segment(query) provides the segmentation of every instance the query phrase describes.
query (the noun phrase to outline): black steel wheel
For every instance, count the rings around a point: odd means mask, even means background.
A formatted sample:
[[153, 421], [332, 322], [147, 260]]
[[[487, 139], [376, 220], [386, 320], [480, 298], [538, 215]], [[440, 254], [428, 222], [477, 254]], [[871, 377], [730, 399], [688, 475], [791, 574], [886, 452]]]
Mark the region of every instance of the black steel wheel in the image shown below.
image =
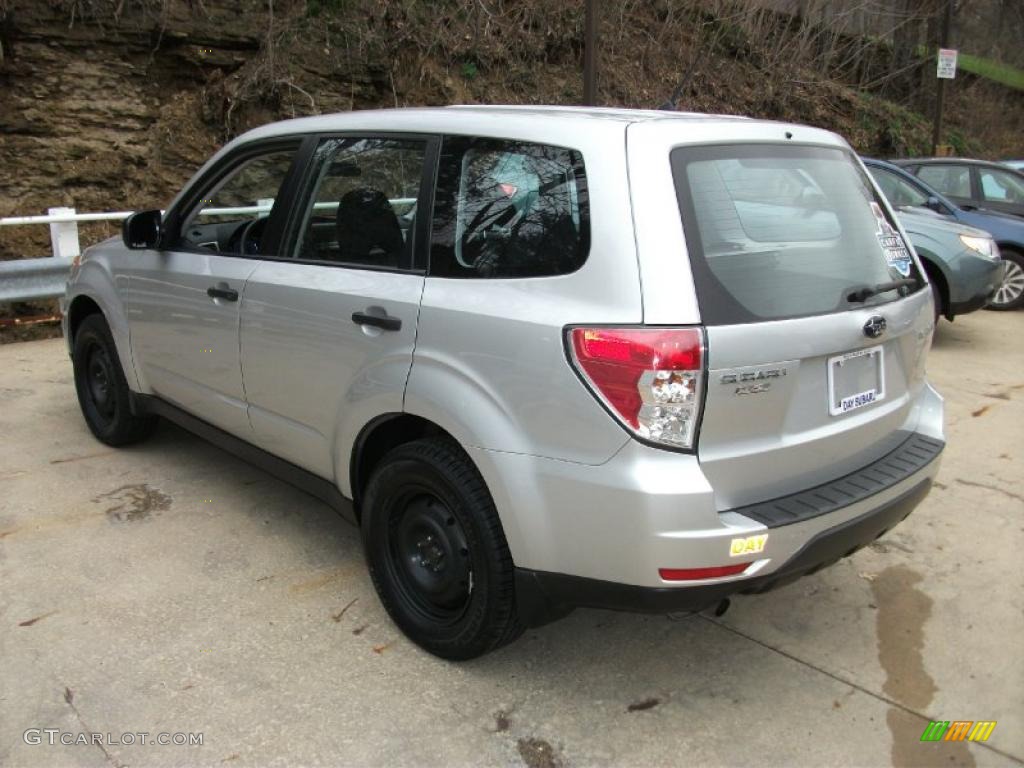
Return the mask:
[[131, 412], [130, 392], [118, 359], [116, 348], [108, 326], [102, 315], [94, 314], [84, 319], [75, 334], [72, 357], [76, 390], [81, 410], [89, 429], [102, 442], [115, 446], [136, 442], [150, 436], [157, 423], [157, 418], [152, 416], [138, 416]]
[[515, 611], [514, 572], [512, 560], [494, 504], [478, 471], [461, 448], [447, 438], [428, 438], [399, 446], [384, 457], [371, 474], [362, 505], [362, 529], [368, 565], [376, 589], [391, 618], [409, 638], [429, 652], [444, 658], [458, 660], [473, 658], [513, 640], [523, 631]]
[[473, 574], [467, 538], [462, 526], [444, 502], [425, 488], [422, 492], [411, 490], [389, 508], [388, 535], [389, 555], [386, 565], [406, 607], [435, 622], [450, 623], [457, 621], [464, 613], [470, 601]]

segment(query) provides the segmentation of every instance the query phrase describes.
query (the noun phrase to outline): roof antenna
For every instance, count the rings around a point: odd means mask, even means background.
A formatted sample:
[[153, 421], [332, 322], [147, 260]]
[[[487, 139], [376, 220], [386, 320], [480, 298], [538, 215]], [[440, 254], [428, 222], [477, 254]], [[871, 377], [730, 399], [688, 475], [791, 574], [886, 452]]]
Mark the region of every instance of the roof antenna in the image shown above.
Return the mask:
[[676, 111], [678, 101], [683, 92], [688, 85], [696, 65], [696, 55], [691, 58], [689, 66], [682, 78], [673, 91], [668, 101], [661, 104], [658, 108], [659, 110]]

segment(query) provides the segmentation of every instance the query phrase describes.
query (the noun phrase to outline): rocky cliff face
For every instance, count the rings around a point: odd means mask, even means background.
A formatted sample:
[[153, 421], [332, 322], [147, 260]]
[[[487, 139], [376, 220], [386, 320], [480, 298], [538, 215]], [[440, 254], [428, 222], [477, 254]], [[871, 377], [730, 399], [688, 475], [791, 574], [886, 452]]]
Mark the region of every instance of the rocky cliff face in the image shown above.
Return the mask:
[[[551, 0], [17, 0], [0, 0], [0, 215], [43, 213], [48, 206], [72, 206], [81, 211], [162, 207], [217, 146], [249, 127], [285, 117], [370, 107], [461, 102], [579, 103], [583, 4]], [[628, 0], [603, 5], [601, 98], [605, 104], [656, 107], [681, 83], [679, 108], [792, 119], [840, 130], [861, 150], [894, 155], [927, 147], [929, 131], [926, 119], [881, 99], [866, 97], [792, 58], [785, 46], [729, 25], [701, 10], [700, 3], [677, 0]], [[49, 247], [46, 227], [0, 228], [0, 259], [47, 255]], [[82, 227], [83, 245], [117, 230], [99, 223]], [[1020, 126], [1024, 112], [1017, 97], [1015, 124]], [[999, 115], [1001, 96], [987, 101]], [[969, 135], [970, 111], [959, 125]], [[949, 125], [958, 126], [955, 104]]]
[[[132, 16], [102, 23], [95, 19], [75, 17], [65, 4], [20, 3], [7, 10], [3, 25], [3, 57], [0, 67], [0, 215], [40, 213], [48, 206], [67, 205], [82, 210], [108, 210], [163, 205], [171, 192], [213, 151], [220, 138], [209, 118], [210, 104], [206, 89], [216, 74], [236, 70], [260, 49], [260, 21], [246, 14], [242, 3], [219, 3], [206, 15], [193, 14], [181, 3], [177, 14], [160, 19], [138, 9]], [[15, 257], [46, 243], [45, 228], [19, 227], [0, 232], [0, 256]], [[96, 225], [85, 231], [84, 240], [105, 232], [109, 227]]]

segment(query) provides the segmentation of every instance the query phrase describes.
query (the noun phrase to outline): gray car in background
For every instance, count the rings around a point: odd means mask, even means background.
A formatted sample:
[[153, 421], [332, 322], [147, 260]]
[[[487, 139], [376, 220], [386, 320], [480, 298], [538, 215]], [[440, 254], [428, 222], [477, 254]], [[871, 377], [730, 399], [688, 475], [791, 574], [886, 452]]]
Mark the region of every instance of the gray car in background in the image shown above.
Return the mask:
[[864, 159], [864, 163], [895, 206], [920, 210], [927, 209], [947, 220], [985, 231], [995, 239], [1004, 263], [1004, 278], [987, 307], [996, 310], [1013, 310], [1024, 306], [1024, 218], [969, 205], [958, 205], [899, 166], [876, 159]]
[[165, 211], [137, 212], [125, 222], [123, 237], [90, 248], [72, 270], [62, 308], [77, 392], [85, 422], [99, 440], [115, 446], [142, 440], [166, 417], [320, 497], [360, 527], [369, 572], [386, 611], [407, 636], [433, 654], [456, 660], [481, 655], [579, 606], [662, 613], [715, 606], [733, 593], [766, 591], [848, 556], [899, 524], [928, 493], [944, 446], [943, 401], [924, 377], [934, 325], [932, 291], [898, 219], [847, 143], [836, 134], [800, 125], [681, 113], [542, 107], [466, 107], [356, 112], [280, 122], [246, 133], [216, 153]]
[[936, 316], [943, 316], [950, 320], [957, 316], [984, 307], [1002, 284], [1005, 268], [997, 245], [989, 233], [951, 220], [926, 207], [926, 199], [897, 183], [894, 176], [882, 172], [868, 164], [869, 171], [898, 214], [899, 218], [928, 274], [934, 295]]

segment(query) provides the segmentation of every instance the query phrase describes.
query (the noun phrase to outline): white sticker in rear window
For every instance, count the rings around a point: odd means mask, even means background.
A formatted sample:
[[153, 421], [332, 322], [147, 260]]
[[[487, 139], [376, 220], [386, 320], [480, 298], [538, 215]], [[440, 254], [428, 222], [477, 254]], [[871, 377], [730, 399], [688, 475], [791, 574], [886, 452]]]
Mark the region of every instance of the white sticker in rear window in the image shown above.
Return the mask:
[[878, 203], [873, 201], [869, 204], [879, 224], [878, 238], [888, 264], [904, 277], [909, 277], [911, 273], [911, 256], [900, 234], [888, 221]]

